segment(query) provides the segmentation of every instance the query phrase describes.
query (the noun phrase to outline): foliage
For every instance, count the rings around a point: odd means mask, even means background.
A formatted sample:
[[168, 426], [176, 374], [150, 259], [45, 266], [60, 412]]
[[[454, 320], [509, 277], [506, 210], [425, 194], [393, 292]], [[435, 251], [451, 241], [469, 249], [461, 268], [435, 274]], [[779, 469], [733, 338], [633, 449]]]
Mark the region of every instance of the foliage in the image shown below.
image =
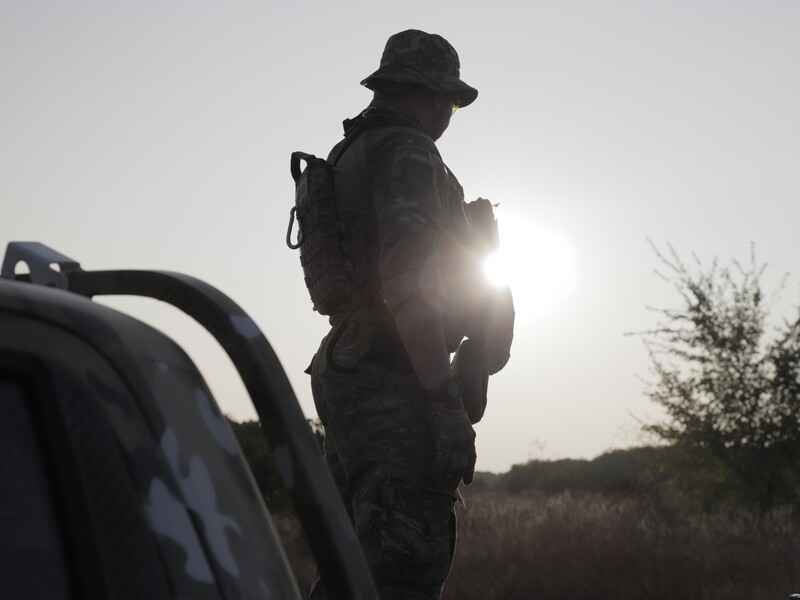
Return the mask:
[[[254, 420], [239, 422], [228, 419], [229, 424], [248, 462], [256, 482], [268, 507], [272, 513], [284, 513], [292, 510], [292, 505], [279, 474], [271, 451], [259, 422]], [[309, 420], [308, 422], [321, 448], [324, 437], [322, 427], [319, 421]]]
[[674, 285], [682, 300], [682, 306], [676, 309], [658, 309], [662, 320], [655, 330], [644, 332], [656, 378], [647, 391], [650, 398], [665, 409], [668, 419], [644, 427], [660, 439], [683, 448], [717, 472], [720, 478], [734, 483], [731, 490], [743, 500], [756, 503], [763, 509], [796, 499], [800, 458], [800, 318], [782, 323], [771, 337], [765, 334], [768, 308], [765, 304], [760, 280], [764, 270], [752, 256], [748, 267], [734, 262], [732, 268], [720, 268], [716, 260], [706, 269], [695, 258], [696, 268], [692, 270], [683, 263], [670, 246], [669, 257], [655, 250], [669, 274], [663, 277]]
[[[454, 564], [444, 590], [443, 600], [581, 599], [586, 600], [628, 599], [673, 600], [784, 598], [800, 590], [800, 521], [785, 508], [761, 515], [741, 510], [710, 514], [684, 507], [677, 510], [635, 495], [629, 497], [566, 493], [554, 495], [477, 494], [458, 507], [459, 534]], [[314, 572], [314, 563], [297, 521], [287, 515], [276, 518], [276, 525], [302, 589], [307, 590]]]
[[536, 492], [547, 494], [557, 494], [567, 491], [575, 493], [594, 493], [627, 495], [631, 494], [654, 493], [675, 474], [670, 468], [669, 456], [672, 452], [670, 448], [642, 447], [630, 449], [609, 451], [592, 460], [575, 459], [545, 460], [532, 460], [527, 463], [515, 465], [501, 477], [500, 488], [511, 493]]

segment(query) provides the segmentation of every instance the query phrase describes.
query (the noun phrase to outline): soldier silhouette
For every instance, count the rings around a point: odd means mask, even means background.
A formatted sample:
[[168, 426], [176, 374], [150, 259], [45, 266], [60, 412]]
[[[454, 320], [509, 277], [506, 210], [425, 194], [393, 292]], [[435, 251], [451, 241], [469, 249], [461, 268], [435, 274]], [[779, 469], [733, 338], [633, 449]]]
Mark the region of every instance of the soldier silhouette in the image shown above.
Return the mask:
[[[345, 138], [331, 150], [339, 240], [336, 252], [346, 251], [345, 261], [323, 242], [317, 254], [306, 250], [306, 276], [313, 272], [314, 285], [337, 298], [316, 309], [329, 316], [331, 326], [309, 366], [316, 409], [325, 428], [325, 456], [363, 548], [382, 599], [439, 599], [453, 560], [456, 536], [455, 504], [459, 482], [471, 483], [475, 462], [475, 433], [462, 401], [464, 380], [454, 376], [449, 357], [468, 334], [474, 309], [459, 244], [470, 231], [462, 187], [443, 162], [435, 143], [448, 127], [458, 108], [470, 105], [479, 93], [460, 79], [460, 61], [454, 48], [441, 36], [410, 29], [389, 37], [378, 69], [361, 83], [375, 93], [371, 104], [357, 116], [344, 122]], [[324, 580], [317, 574], [309, 597], [316, 600], [328, 597]]]

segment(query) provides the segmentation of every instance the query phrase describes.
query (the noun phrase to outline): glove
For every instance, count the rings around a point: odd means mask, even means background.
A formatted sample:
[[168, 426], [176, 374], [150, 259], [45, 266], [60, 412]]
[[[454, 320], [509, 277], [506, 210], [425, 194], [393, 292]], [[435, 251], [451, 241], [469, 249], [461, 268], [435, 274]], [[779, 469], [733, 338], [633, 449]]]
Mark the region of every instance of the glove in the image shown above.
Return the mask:
[[434, 434], [435, 454], [433, 473], [434, 482], [441, 483], [448, 490], [455, 490], [462, 479], [467, 486], [472, 482], [476, 458], [475, 443], [475, 433], [460, 399], [446, 401], [441, 399], [428, 398], [429, 421]]

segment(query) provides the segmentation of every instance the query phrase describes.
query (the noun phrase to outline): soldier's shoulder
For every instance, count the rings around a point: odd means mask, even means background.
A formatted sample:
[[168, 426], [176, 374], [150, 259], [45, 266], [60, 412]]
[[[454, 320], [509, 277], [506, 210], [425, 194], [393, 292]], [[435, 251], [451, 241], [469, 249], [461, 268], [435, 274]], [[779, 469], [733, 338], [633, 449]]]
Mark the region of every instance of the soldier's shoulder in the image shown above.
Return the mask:
[[388, 125], [388, 126], [376, 128], [372, 131], [371, 142], [375, 144], [382, 145], [388, 149], [403, 148], [410, 146], [415, 146], [437, 154], [438, 152], [435, 143], [432, 138], [423, 131], [415, 127], [400, 125]]
[[398, 164], [410, 161], [420, 163], [425, 163], [433, 167], [441, 166], [442, 164], [439, 152], [433, 140], [423, 131], [411, 127], [397, 126], [389, 126], [375, 131], [375, 135], [365, 140], [367, 153], [385, 165]]

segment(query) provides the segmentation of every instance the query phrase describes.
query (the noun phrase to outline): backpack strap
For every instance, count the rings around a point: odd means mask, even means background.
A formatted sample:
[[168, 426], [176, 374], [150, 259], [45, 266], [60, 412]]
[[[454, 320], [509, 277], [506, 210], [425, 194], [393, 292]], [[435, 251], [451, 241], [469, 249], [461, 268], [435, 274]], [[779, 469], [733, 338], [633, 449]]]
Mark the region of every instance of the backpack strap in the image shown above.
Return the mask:
[[335, 150], [330, 161], [331, 166], [335, 166], [338, 161], [344, 152], [355, 139], [367, 130], [378, 127], [397, 126], [409, 127], [423, 131], [422, 125], [415, 118], [401, 116], [391, 112], [368, 108], [362, 114], [355, 118], [345, 120], [343, 124], [345, 129], [345, 138]]

